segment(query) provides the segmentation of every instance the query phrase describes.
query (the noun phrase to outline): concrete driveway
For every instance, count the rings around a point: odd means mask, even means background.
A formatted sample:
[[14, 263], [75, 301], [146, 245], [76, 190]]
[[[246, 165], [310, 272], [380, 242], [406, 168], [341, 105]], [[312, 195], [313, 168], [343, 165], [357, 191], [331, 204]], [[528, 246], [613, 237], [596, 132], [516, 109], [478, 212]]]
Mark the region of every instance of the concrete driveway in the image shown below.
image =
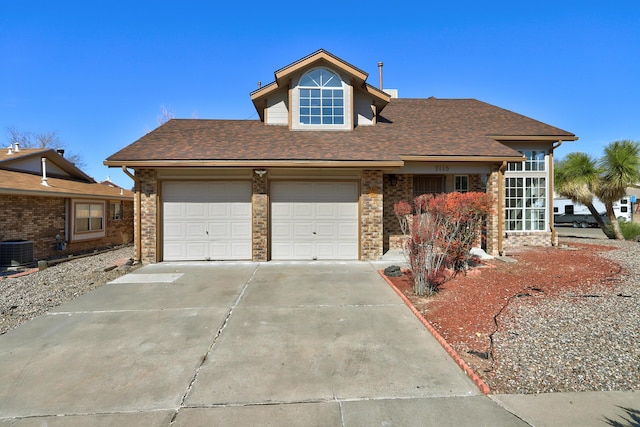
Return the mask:
[[341, 426], [400, 425], [405, 426], [528, 425], [487, 397], [483, 396], [400, 299], [379, 276], [374, 265], [362, 262], [318, 263], [166, 263], [147, 266], [83, 296], [0, 337], [0, 425], [104, 425], [187, 426], [270, 425]]

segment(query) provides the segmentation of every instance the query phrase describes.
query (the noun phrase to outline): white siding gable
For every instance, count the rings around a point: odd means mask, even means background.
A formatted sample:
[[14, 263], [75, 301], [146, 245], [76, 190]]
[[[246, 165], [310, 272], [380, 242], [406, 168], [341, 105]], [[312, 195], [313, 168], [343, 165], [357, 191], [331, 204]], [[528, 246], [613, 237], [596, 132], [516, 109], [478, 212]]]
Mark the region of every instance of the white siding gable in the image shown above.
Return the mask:
[[354, 126], [373, 125], [374, 123], [374, 116], [372, 106], [373, 102], [371, 98], [363, 94], [359, 93], [354, 93]]
[[288, 99], [287, 92], [283, 91], [275, 94], [268, 98], [265, 119], [266, 124], [273, 125], [288, 125]]

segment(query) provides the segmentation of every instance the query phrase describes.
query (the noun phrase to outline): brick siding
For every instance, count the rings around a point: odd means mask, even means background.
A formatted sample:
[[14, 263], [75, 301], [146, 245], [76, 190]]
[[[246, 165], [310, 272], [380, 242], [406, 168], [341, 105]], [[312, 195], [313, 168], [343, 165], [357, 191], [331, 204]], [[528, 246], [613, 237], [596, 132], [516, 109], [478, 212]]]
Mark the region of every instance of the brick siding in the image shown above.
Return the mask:
[[492, 195], [496, 203], [493, 213], [488, 216], [486, 223], [486, 247], [485, 251], [489, 254], [495, 256], [499, 255], [499, 233], [498, 224], [500, 216], [504, 217], [504, 212], [499, 212], [498, 209], [500, 197], [500, 180], [504, 179], [497, 167], [487, 176], [487, 185], [486, 192], [491, 195]]
[[551, 246], [552, 244], [551, 232], [541, 232], [538, 231], [534, 232], [507, 232], [503, 241], [503, 248], [506, 253], [511, 249], [526, 246], [539, 246], [544, 247]]
[[159, 261], [157, 251], [158, 239], [157, 232], [159, 227], [157, 223], [158, 205], [158, 184], [156, 171], [152, 169], [140, 169], [135, 171], [139, 184], [139, 188], [136, 188], [136, 192], [140, 192], [141, 200], [141, 221], [140, 225], [141, 243], [141, 263], [154, 263]]
[[393, 249], [398, 249], [402, 248], [403, 235], [399, 221], [394, 212], [394, 205], [400, 201], [405, 201], [412, 204], [413, 194], [413, 175], [395, 175], [397, 181], [394, 186], [391, 183], [391, 175], [384, 175], [383, 179], [384, 197], [384, 216], [383, 233], [384, 237], [383, 248], [384, 252]]
[[[133, 201], [123, 201], [123, 219], [115, 221], [110, 220], [107, 202], [105, 237], [83, 241], [67, 242], [65, 231], [66, 199], [62, 198], [13, 195], [0, 196], [0, 210], [3, 214], [0, 218], [0, 241], [13, 240], [29, 240], [34, 242], [34, 260], [57, 258], [63, 256], [130, 243], [133, 237]], [[66, 249], [62, 250], [58, 249], [56, 236], [60, 236], [61, 241], [66, 242]]]
[[361, 260], [374, 260], [378, 259], [382, 256], [383, 252], [383, 175], [381, 171], [375, 170], [365, 170], [362, 175], [361, 184], [361, 215], [360, 220]]
[[252, 215], [252, 260], [258, 262], [267, 261], [269, 258], [269, 209], [268, 186], [268, 179], [265, 174], [261, 177], [254, 173], [253, 176]]

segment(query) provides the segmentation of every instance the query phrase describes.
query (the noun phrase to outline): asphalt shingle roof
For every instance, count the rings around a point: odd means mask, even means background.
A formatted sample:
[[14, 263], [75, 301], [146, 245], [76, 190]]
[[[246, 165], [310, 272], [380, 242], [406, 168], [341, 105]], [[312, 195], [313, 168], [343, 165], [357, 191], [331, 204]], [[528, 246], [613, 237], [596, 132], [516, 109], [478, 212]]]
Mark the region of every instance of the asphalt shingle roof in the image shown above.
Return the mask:
[[170, 121], [109, 157], [105, 163], [114, 165], [137, 161], [255, 160], [259, 161], [282, 160], [323, 161], [398, 161], [407, 156], [448, 156], [507, 157], [522, 158], [519, 153], [489, 136], [549, 137], [549, 139], [575, 139], [574, 134], [507, 110], [473, 99], [417, 99], [395, 98], [389, 103], [375, 126], [358, 126], [352, 131], [294, 131], [285, 126], [267, 125], [258, 120], [225, 120], [175, 119]]
[[28, 173], [4, 170], [0, 169], [0, 194], [14, 194], [59, 197], [75, 197], [109, 199], [120, 200], [133, 199], [133, 192], [114, 187], [97, 183], [92, 183], [49, 177], [47, 178], [48, 186], [42, 185], [42, 177], [38, 175]]

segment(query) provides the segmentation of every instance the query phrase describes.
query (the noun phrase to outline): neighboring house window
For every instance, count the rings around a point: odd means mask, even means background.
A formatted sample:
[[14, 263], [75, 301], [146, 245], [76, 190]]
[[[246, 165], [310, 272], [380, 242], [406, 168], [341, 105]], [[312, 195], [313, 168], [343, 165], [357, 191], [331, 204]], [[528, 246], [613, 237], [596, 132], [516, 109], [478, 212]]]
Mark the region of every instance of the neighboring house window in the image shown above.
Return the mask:
[[123, 215], [122, 210], [123, 212], [123, 207], [122, 202], [110, 202], [110, 219], [113, 220], [121, 220]]
[[75, 233], [102, 231], [104, 230], [104, 203], [75, 203]]
[[545, 152], [541, 150], [522, 150], [521, 153], [527, 158], [523, 163], [509, 163], [505, 177], [505, 202], [506, 230], [511, 231], [546, 231], [547, 203], [547, 173]]
[[463, 193], [469, 191], [469, 176], [467, 175], [455, 175], [454, 178], [454, 191]]
[[299, 118], [301, 124], [312, 125], [343, 125], [345, 120], [344, 115], [344, 91], [342, 87], [342, 81], [338, 75], [324, 68], [318, 68], [309, 72], [302, 77], [299, 84], [300, 107]]

